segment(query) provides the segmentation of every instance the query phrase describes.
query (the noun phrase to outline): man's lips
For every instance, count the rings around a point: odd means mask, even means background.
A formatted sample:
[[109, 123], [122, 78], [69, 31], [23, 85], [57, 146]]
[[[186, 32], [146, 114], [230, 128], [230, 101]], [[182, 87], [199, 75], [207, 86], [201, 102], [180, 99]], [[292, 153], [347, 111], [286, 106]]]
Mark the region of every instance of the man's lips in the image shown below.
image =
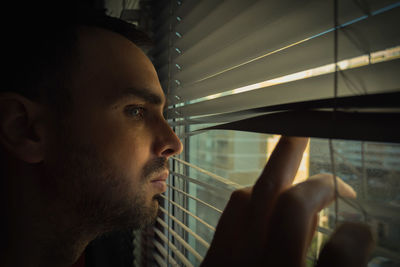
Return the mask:
[[151, 182], [156, 182], [161, 181], [165, 182], [167, 179], [169, 175], [169, 171], [167, 170], [162, 171], [161, 173], [157, 174], [158, 175], [154, 178], [149, 181]]
[[164, 171], [163, 171], [154, 178], [150, 180], [151, 185], [161, 193], [166, 191], [167, 187], [166, 181], [170, 172], [167, 170]]

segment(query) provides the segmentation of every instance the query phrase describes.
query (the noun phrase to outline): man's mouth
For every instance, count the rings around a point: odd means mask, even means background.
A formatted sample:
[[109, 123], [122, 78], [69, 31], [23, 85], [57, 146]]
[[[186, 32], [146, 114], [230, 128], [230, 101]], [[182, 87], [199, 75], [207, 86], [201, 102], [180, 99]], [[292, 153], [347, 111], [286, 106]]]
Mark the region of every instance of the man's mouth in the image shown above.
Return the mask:
[[155, 188], [162, 193], [166, 191], [167, 187], [166, 181], [169, 175], [169, 171], [167, 170], [165, 170], [157, 174], [155, 178], [151, 179], [150, 182], [154, 188]]

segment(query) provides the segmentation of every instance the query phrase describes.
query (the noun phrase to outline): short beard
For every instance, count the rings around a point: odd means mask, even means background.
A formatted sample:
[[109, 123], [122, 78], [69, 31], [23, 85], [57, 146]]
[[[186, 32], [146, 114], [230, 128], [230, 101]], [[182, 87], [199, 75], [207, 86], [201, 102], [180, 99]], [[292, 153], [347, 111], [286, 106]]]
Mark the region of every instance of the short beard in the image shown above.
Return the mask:
[[60, 205], [64, 205], [66, 214], [71, 213], [72, 218], [79, 221], [79, 229], [84, 232], [93, 232], [97, 235], [116, 230], [135, 229], [143, 228], [154, 223], [157, 215], [159, 195], [154, 196], [150, 205], [146, 204], [146, 192], [140, 189], [148, 182], [150, 176], [156, 172], [166, 168], [167, 162], [165, 158], [160, 158], [148, 163], [144, 168], [142, 176], [135, 192], [129, 191], [132, 186], [128, 177], [112, 166], [104, 159], [100, 158], [100, 153], [93, 147], [86, 145], [77, 145], [76, 142], [65, 142], [65, 150], [59, 155], [63, 155], [56, 164], [49, 169], [49, 173], [51, 188], [55, 193]]

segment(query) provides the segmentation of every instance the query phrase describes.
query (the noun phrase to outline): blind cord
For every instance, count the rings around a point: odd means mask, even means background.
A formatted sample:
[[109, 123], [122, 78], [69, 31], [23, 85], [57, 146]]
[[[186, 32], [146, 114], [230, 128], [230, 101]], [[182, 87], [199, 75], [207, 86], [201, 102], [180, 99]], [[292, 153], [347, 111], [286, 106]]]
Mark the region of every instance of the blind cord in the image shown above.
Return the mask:
[[[329, 142], [330, 158], [334, 184], [335, 202], [334, 206], [335, 212], [335, 219], [334, 224], [336, 228], [338, 224], [339, 203], [338, 202], [339, 198], [349, 205], [355, 208], [355, 205], [351, 202], [354, 202], [361, 213], [362, 213], [364, 222], [367, 222], [368, 215], [366, 211], [362, 206], [357, 200], [351, 201], [340, 196], [338, 191], [336, 170], [335, 161], [335, 156], [332, 139], [330, 137]], [[332, 115], [333, 123], [332, 130], [335, 131], [335, 124], [337, 107], [338, 87], [339, 70], [338, 61], [338, 31], [340, 27], [338, 20], [338, 0], [334, 0], [334, 56], [335, 71], [334, 72], [334, 86], [333, 111]], [[366, 178], [365, 168], [364, 163], [364, 141], [361, 145], [362, 147], [361, 151], [362, 163], [362, 175], [363, 183]], [[371, 56], [369, 52], [369, 64]], [[363, 194], [365, 193], [363, 189]]]
[[[333, 9], [334, 13], [333, 15], [334, 21], [334, 62], [335, 66], [334, 77], [334, 97], [333, 102], [334, 100], [333, 111], [332, 115], [333, 123], [332, 130], [335, 131], [336, 111], [336, 101], [338, 93], [338, 55], [338, 0], [334, 0], [334, 5]], [[335, 163], [333, 144], [331, 137], [329, 140], [329, 145], [330, 155], [332, 170], [334, 186], [335, 202], [335, 227], [337, 226], [338, 220], [338, 196], [339, 196], [338, 192]]]
[[[172, 24], [173, 4], [173, 0], [170, 1], [169, 10], [169, 14], [170, 20], [169, 24], [168, 45], [168, 69], [167, 90], [167, 94], [165, 95], [169, 96], [171, 79], [171, 57], [172, 41], [171, 37], [172, 31]], [[170, 245], [169, 247], [170, 241], [170, 228], [171, 228], [169, 215], [168, 217], [167, 215], [167, 221], [168, 225], [167, 230], [167, 241], [168, 239], [167, 246], [167, 265], [169, 265], [170, 259]], [[171, 191], [169, 188], [167, 196], [168, 198], [167, 205], [168, 215], [172, 214], [171, 213], [171, 201], [170, 203], [171, 195]], [[175, 163], [172, 163], [172, 168], [174, 168]]]
[[362, 176], [362, 182], [361, 186], [362, 190], [361, 189], [362, 195], [362, 197], [365, 201], [367, 198], [367, 183], [366, 179], [367, 179], [366, 175], [365, 160], [365, 153], [364, 155], [365, 148], [365, 144], [363, 140], [361, 143], [361, 160]]
[[[333, 106], [332, 119], [333, 123], [332, 127], [332, 131], [335, 131], [336, 108], [337, 104], [336, 101], [337, 97], [338, 77], [338, 23], [338, 1], [334, 0], [333, 4], [334, 4], [333, 8], [334, 38], [334, 63], [335, 65], [333, 86], [334, 92]], [[334, 185], [334, 211], [335, 216], [334, 221], [334, 227], [337, 227], [338, 221], [338, 189], [337, 184], [336, 173], [334, 153], [332, 138], [329, 138], [329, 147], [331, 166], [333, 176], [332, 177]], [[317, 262], [317, 256], [314, 259], [314, 266]]]

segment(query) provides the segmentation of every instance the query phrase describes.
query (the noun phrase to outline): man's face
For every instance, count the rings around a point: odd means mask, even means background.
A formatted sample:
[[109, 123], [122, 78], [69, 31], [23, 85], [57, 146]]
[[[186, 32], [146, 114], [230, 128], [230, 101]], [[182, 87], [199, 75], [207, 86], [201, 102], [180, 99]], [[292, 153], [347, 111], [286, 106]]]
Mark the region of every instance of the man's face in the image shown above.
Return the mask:
[[52, 138], [45, 162], [48, 180], [47, 185], [57, 199], [66, 204], [77, 217], [84, 217], [86, 223], [108, 230], [124, 227], [139, 227], [149, 223], [155, 218], [158, 206], [156, 197], [166, 190], [165, 180], [168, 176], [167, 163], [168, 157], [181, 152], [182, 147], [180, 141], [168, 125], [163, 116], [165, 97], [161, 88], [153, 65], [138, 47], [120, 35], [100, 29], [88, 27], [82, 27], [79, 34], [79, 68], [73, 72], [71, 91], [73, 103], [71, 111], [60, 125], [58, 133]]

